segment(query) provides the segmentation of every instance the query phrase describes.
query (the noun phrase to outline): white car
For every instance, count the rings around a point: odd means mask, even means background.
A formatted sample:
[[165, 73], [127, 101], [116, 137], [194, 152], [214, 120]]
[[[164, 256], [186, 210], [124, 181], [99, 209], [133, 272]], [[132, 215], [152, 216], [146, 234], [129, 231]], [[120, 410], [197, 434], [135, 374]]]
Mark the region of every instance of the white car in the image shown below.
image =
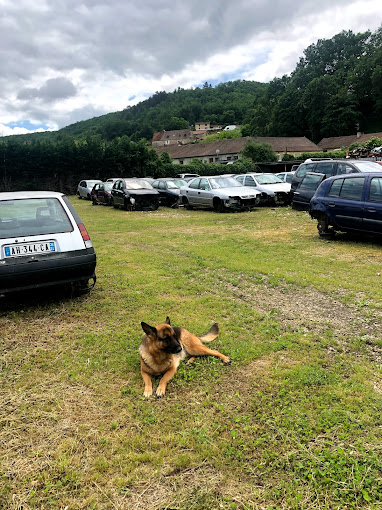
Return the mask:
[[77, 194], [79, 199], [85, 198], [91, 200], [91, 192], [95, 184], [102, 183], [102, 181], [93, 179], [91, 180], [83, 180], [78, 184], [77, 189]]
[[291, 201], [290, 184], [284, 182], [273, 174], [267, 173], [248, 173], [246, 174], [235, 175], [235, 179], [244, 186], [254, 188], [262, 194], [261, 199], [261, 203], [264, 205], [288, 205]]
[[275, 174], [277, 178], [278, 177], [282, 181], [289, 184], [292, 182], [293, 176], [295, 172], [294, 171], [290, 171], [288, 172], [283, 172]]
[[190, 209], [194, 207], [207, 208], [213, 209], [219, 212], [223, 212], [229, 209], [234, 210], [250, 210], [260, 203], [260, 193], [254, 189], [250, 189], [240, 185], [234, 178], [222, 176], [201, 176], [189, 181], [188, 186], [180, 187], [180, 192], [179, 203]]
[[[0, 192], [0, 296], [16, 291], [42, 288], [60, 284], [70, 284], [79, 290], [90, 290], [96, 280], [95, 270], [96, 264], [96, 255], [89, 234], [77, 213], [65, 195], [61, 193], [41, 191]], [[92, 280], [92, 286], [88, 283]]]

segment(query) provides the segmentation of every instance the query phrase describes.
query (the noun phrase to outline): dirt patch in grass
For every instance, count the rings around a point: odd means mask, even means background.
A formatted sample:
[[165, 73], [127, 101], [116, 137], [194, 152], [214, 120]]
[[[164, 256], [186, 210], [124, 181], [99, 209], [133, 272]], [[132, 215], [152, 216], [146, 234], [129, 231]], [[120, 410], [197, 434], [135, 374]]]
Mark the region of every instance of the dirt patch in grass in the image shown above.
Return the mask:
[[265, 314], [274, 311], [277, 318], [286, 330], [305, 332], [313, 331], [319, 333], [330, 330], [345, 352], [349, 350], [346, 340], [353, 338], [364, 338], [366, 350], [369, 356], [373, 361], [382, 362], [382, 349], [373, 343], [379, 338], [382, 327], [382, 314], [380, 310], [371, 310], [367, 307], [360, 307], [356, 305], [346, 305], [338, 299], [310, 287], [304, 288], [299, 288], [283, 283], [273, 287], [265, 278], [262, 284], [244, 278], [235, 285], [223, 278], [221, 282], [234, 299], [243, 301], [250, 304], [255, 310]]

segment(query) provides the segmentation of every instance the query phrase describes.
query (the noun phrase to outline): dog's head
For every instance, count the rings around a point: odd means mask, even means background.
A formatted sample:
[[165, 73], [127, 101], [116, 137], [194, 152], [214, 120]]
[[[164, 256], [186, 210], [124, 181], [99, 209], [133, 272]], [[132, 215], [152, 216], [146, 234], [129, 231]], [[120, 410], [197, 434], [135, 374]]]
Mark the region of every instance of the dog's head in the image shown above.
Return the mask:
[[158, 325], [155, 327], [151, 326], [144, 322], [141, 322], [141, 326], [147, 337], [151, 342], [156, 344], [164, 352], [170, 354], [176, 354], [182, 351], [182, 347], [175, 331], [171, 326], [169, 317], [167, 317], [165, 323]]

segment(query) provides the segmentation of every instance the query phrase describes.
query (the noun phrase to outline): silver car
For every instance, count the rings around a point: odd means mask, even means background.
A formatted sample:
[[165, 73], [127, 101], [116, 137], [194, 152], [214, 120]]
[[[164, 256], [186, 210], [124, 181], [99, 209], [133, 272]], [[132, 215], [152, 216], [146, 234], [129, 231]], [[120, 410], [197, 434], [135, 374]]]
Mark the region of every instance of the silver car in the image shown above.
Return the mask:
[[266, 173], [248, 173], [246, 174], [236, 175], [235, 178], [241, 185], [248, 186], [254, 188], [261, 193], [261, 204], [266, 205], [285, 205], [290, 204], [291, 201], [290, 184], [284, 182], [274, 174]]
[[91, 200], [91, 192], [95, 184], [102, 183], [102, 181], [100, 180], [93, 179], [91, 180], [83, 180], [78, 184], [77, 191], [78, 198], [81, 199], [83, 198]]
[[217, 176], [201, 176], [190, 181], [187, 186], [180, 188], [180, 204], [182, 204], [187, 208], [191, 208], [196, 207], [213, 209], [219, 212], [223, 212], [227, 210], [249, 210], [259, 204], [261, 194], [258, 191], [241, 186], [238, 181], [231, 177]]

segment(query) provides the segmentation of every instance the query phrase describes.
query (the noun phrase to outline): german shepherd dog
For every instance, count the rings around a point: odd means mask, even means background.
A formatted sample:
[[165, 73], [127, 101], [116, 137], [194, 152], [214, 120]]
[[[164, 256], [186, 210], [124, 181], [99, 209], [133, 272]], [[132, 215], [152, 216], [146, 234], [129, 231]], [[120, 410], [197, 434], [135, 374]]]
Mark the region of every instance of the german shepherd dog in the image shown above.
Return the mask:
[[183, 328], [175, 327], [171, 326], [169, 317], [167, 317], [164, 324], [160, 324], [154, 327], [142, 322], [140, 323], [145, 334], [139, 349], [141, 364], [141, 374], [145, 385], [144, 394], [145, 397], [149, 397], [153, 394], [152, 383], [152, 377], [164, 374], [156, 391], [156, 396], [160, 397], [165, 394], [167, 384], [175, 374], [181, 360], [191, 356], [189, 363], [194, 360], [196, 356], [210, 355], [218, 357], [222, 360], [224, 364], [229, 364], [230, 359], [216, 350], [212, 350], [205, 346], [202, 342], [209, 342], [215, 339], [219, 333], [219, 327], [216, 322], [205, 335], [198, 337]]

